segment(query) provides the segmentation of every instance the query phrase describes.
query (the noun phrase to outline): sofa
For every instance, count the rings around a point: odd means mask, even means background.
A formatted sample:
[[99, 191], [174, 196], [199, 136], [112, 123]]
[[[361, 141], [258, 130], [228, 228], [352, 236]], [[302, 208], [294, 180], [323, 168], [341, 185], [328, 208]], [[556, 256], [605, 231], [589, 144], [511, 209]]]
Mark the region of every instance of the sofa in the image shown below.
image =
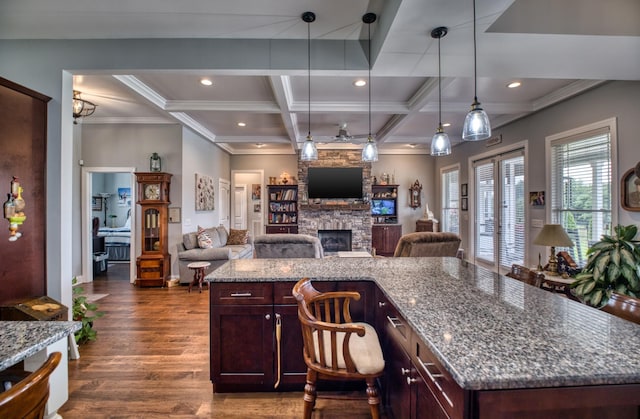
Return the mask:
[[401, 237], [397, 245], [394, 253], [394, 257], [426, 257], [457, 256], [458, 250], [462, 239], [457, 234], [446, 232], [416, 232], [406, 234]]
[[258, 236], [254, 239], [255, 253], [255, 258], [324, 258], [323, 249], [318, 237], [302, 234], [268, 234]]
[[216, 269], [229, 260], [236, 259], [249, 259], [253, 258], [253, 239], [247, 234], [246, 230], [237, 230], [231, 229], [229, 233], [224, 226], [219, 226], [206, 229], [202, 229], [211, 240], [211, 248], [201, 248], [198, 241], [198, 232], [192, 232], [183, 234], [183, 241], [177, 244], [180, 283], [190, 283], [193, 279], [194, 272], [188, 268], [188, 264], [195, 262], [208, 262], [211, 264], [205, 271], [205, 275]]

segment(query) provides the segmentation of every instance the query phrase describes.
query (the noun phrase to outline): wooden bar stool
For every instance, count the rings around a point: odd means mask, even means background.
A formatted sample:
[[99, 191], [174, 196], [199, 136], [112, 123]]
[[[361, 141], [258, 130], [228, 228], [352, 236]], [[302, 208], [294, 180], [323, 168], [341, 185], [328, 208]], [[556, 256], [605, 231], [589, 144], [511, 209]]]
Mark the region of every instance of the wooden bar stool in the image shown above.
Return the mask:
[[[199, 290], [200, 294], [202, 291], [202, 287], [205, 274], [205, 270], [210, 266], [210, 262], [193, 262], [188, 264], [188, 268], [194, 271], [194, 277], [193, 281], [189, 285], [189, 291], [190, 293], [193, 285], [198, 285]], [[210, 284], [206, 283], [207, 289], [209, 289], [209, 285]]]

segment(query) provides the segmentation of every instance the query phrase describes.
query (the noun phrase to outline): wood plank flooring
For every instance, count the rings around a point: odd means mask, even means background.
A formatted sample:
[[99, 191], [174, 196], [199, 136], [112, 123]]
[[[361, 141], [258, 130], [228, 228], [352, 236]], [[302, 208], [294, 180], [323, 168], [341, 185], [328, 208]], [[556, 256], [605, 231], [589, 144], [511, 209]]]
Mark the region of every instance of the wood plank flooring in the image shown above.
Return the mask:
[[[111, 264], [106, 275], [96, 277], [92, 284], [81, 284], [86, 293], [99, 293], [110, 294], [97, 302], [100, 310], [105, 312], [105, 316], [96, 320], [97, 340], [80, 346], [80, 360], [69, 360], [69, 400], [58, 412], [66, 419], [83, 418], [301, 418], [303, 409], [302, 393], [261, 393], [213, 394], [209, 374], [208, 291], [188, 293], [185, 286], [166, 288], [135, 288], [126, 279], [128, 264]], [[363, 400], [354, 401], [319, 399], [313, 417], [326, 419], [341, 418], [370, 418], [367, 402]]]

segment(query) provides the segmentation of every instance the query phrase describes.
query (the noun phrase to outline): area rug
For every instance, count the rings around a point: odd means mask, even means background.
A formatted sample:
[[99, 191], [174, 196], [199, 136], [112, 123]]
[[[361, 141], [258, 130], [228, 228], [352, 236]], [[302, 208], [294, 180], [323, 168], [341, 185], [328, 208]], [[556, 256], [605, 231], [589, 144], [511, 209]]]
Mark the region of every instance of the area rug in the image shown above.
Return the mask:
[[109, 295], [110, 294], [87, 294], [86, 297], [86, 301], [92, 303], [97, 301]]

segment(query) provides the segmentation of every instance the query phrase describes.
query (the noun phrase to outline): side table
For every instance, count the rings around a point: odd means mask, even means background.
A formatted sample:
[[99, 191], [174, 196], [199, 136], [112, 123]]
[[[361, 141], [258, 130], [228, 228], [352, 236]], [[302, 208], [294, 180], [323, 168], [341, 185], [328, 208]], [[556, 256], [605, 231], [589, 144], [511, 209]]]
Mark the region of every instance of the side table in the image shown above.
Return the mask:
[[[194, 277], [193, 281], [189, 285], [188, 291], [191, 292], [192, 285], [198, 285], [199, 291], [201, 294], [203, 281], [205, 274], [205, 269], [210, 266], [210, 262], [192, 262], [187, 265], [188, 268], [194, 271]], [[209, 289], [209, 285], [210, 284], [206, 283], [207, 289]]]

